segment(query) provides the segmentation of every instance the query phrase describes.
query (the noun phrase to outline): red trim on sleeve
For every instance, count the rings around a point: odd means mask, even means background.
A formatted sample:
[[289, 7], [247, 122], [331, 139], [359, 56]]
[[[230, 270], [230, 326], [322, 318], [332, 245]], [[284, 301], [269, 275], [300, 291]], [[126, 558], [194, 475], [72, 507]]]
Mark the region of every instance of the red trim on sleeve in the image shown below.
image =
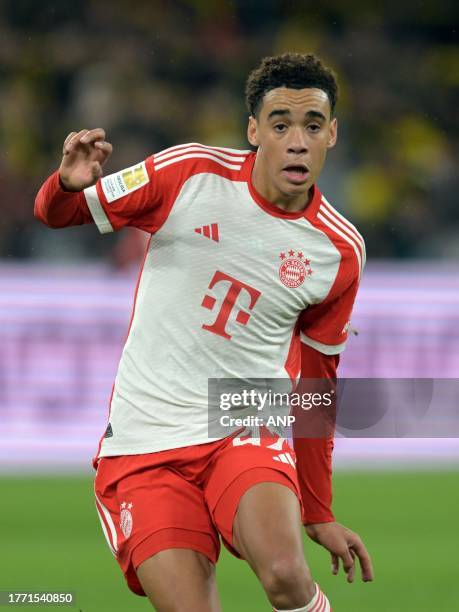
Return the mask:
[[338, 285], [336, 280], [332, 290], [324, 301], [313, 305], [304, 310], [301, 316], [301, 331], [309, 338], [324, 345], [333, 347], [344, 344], [348, 338], [348, 334], [349, 324], [357, 292], [359, 285], [356, 277], [351, 284], [345, 289], [341, 295], [335, 293], [334, 288]]
[[[328, 236], [340, 254], [340, 260], [337, 274], [328, 294], [322, 302], [310, 306], [303, 313], [301, 319], [301, 331], [308, 337], [315, 341], [328, 346], [340, 345], [346, 342], [348, 334], [348, 329], [354, 303], [359, 284], [361, 269], [355, 252], [364, 253], [358, 249], [357, 240], [353, 233], [351, 238], [349, 229], [340, 229], [335, 223], [342, 223], [334, 218], [333, 226], [338, 230], [335, 231], [320, 219], [324, 216], [319, 212], [318, 217], [314, 221], [314, 226]], [[321, 206], [331, 206], [322, 202], [318, 211], [322, 210]]]
[[[304, 524], [331, 522], [335, 520], [331, 507], [332, 503], [332, 463], [333, 437], [325, 438], [312, 438], [296, 437], [294, 430], [293, 439], [297, 462], [298, 479], [303, 503], [303, 520]], [[325, 378], [330, 379], [336, 379], [336, 372], [339, 361], [339, 355], [325, 355], [302, 343], [301, 348], [301, 355], [302, 363], [301, 372], [302, 378], [320, 379]], [[297, 390], [301, 394], [301, 387]]]
[[69, 192], [62, 189], [59, 179], [59, 172], [57, 169], [42, 185], [35, 199], [34, 214], [36, 218], [49, 227], [54, 228], [59, 228], [90, 223], [93, 222], [92, 217], [87, 206], [83, 192]]

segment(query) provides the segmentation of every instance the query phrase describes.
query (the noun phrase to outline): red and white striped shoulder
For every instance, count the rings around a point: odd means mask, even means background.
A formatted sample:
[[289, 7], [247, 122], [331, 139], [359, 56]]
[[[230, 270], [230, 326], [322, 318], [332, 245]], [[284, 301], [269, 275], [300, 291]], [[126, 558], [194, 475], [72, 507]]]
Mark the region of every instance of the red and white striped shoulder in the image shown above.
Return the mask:
[[366, 251], [364, 239], [355, 226], [349, 221], [328, 202], [326, 198], [322, 195], [321, 202], [317, 213], [317, 217], [324, 226], [328, 229], [327, 234], [330, 234], [330, 231], [341, 238], [344, 242], [348, 244], [355, 254], [358, 264], [360, 276], [366, 263]]
[[175, 165], [184, 163], [194, 166], [197, 164], [202, 167], [202, 171], [218, 171], [218, 167], [234, 171], [239, 171], [250, 152], [249, 150], [239, 150], [230, 148], [218, 147], [214, 147], [197, 143], [188, 143], [168, 148], [154, 155], [153, 158], [155, 170], [159, 171], [164, 168]]

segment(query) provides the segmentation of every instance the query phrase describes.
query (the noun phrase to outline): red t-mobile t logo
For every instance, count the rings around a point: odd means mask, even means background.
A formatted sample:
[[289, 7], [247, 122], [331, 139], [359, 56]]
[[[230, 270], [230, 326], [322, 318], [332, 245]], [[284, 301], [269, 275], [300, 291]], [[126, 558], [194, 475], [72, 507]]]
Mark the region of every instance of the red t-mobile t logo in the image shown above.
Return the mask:
[[[242, 290], [246, 291], [250, 296], [249, 310], [252, 310], [261, 294], [258, 290], [220, 271], [216, 271], [209, 285], [209, 289], [212, 289], [218, 282], [225, 281], [230, 283], [228, 291], [224, 299], [217, 317], [215, 321], [212, 325], [202, 325], [203, 328], [224, 338], [231, 339], [231, 335], [227, 333], [225, 328], [237, 299]], [[239, 324], [246, 325], [250, 318], [250, 314], [243, 310], [239, 310], [235, 319]], [[203, 307], [212, 311], [216, 303], [216, 299], [206, 294], [202, 302]]]

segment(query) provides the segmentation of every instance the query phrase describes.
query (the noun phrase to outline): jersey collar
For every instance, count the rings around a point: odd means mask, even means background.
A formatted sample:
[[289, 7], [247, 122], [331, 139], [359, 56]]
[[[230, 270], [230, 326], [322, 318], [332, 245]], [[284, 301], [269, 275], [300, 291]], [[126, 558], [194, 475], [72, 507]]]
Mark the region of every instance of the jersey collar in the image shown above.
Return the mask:
[[322, 195], [315, 184], [312, 188], [313, 190], [312, 197], [305, 209], [299, 211], [293, 212], [284, 211], [258, 193], [253, 184], [252, 179], [252, 172], [256, 157], [256, 153], [252, 151], [247, 157], [242, 169], [244, 173], [244, 177], [247, 182], [250, 194], [252, 198], [260, 208], [270, 215], [281, 218], [290, 219], [295, 219], [306, 218], [311, 221], [316, 217], [321, 201]]

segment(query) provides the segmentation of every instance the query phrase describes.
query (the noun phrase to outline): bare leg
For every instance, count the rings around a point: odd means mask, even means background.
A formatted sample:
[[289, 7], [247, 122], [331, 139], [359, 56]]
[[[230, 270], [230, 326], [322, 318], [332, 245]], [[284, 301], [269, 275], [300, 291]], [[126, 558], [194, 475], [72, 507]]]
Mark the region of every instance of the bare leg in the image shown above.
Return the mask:
[[215, 577], [215, 566], [202, 554], [189, 549], [170, 549], [159, 552], [143, 562], [137, 569], [137, 574], [143, 588], [149, 599], [158, 612], [221, 612]]
[[314, 596], [315, 586], [305, 560], [302, 542], [302, 533], [300, 507], [298, 500], [295, 495], [289, 488], [278, 483], [267, 482], [254, 485], [241, 498], [233, 525], [233, 544], [244, 559], [246, 559], [259, 579], [272, 605], [279, 609], [291, 609], [304, 607]]

